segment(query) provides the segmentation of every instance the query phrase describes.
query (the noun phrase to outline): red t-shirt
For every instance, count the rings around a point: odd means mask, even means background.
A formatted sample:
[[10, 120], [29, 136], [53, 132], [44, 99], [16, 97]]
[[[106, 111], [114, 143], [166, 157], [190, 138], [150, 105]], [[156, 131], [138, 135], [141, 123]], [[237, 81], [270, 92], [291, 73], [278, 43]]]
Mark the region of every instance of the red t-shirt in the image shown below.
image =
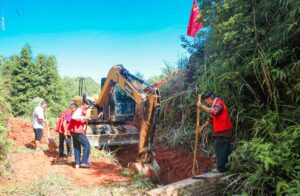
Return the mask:
[[81, 118], [85, 116], [85, 112], [79, 107], [72, 115], [72, 117], [70, 123], [68, 127], [68, 130], [72, 133], [86, 134], [85, 133], [85, 126], [84, 128], [85, 123]]
[[232, 135], [232, 125], [229, 114], [228, 109], [224, 102], [221, 99], [217, 98], [216, 97], [212, 106], [213, 111], [209, 120], [211, 121], [209, 122], [213, 122], [213, 136], [222, 136], [231, 137]]
[[64, 134], [66, 130], [64, 130], [64, 128], [63, 124], [65, 120], [68, 127], [69, 124], [71, 119], [72, 113], [70, 109], [68, 109], [66, 110], [60, 114], [58, 118], [57, 117], [56, 130], [58, 132]]

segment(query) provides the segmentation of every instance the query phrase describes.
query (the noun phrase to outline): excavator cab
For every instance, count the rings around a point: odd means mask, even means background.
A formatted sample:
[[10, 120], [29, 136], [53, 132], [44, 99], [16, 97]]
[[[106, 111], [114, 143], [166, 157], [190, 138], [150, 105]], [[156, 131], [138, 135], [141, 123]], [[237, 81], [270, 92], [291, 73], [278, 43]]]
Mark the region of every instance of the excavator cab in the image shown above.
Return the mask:
[[[87, 128], [86, 129], [87, 137], [91, 145], [95, 147], [112, 146], [131, 144], [135, 144], [139, 143], [139, 132], [136, 126], [133, 125], [133, 123], [135, 112], [135, 103], [133, 99], [129, 96], [126, 93], [117, 83], [114, 86], [107, 95], [107, 99], [104, 105], [98, 106], [100, 105], [95, 104], [90, 107], [87, 112], [90, 117]], [[103, 88], [107, 78], [101, 78], [101, 91], [105, 90]]]
[[[108, 101], [108, 106], [103, 108], [103, 118], [115, 123], [120, 122], [132, 121], [134, 120], [135, 110], [135, 103], [133, 99], [129, 96], [126, 93], [117, 83], [113, 88], [109, 96]], [[101, 81], [101, 90], [106, 80], [106, 78], [102, 78]]]

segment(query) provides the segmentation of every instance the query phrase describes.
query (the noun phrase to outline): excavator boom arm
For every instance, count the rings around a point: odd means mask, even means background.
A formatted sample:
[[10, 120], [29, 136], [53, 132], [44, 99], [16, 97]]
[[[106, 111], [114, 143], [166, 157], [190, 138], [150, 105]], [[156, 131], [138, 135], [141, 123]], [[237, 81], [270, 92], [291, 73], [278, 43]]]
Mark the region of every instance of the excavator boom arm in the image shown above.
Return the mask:
[[108, 100], [108, 96], [115, 84], [118, 84], [129, 96], [133, 98], [134, 101], [138, 104], [142, 103], [144, 100], [142, 99], [145, 99], [144, 94], [139, 91], [142, 90], [137, 88], [139, 87], [134, 86], [135, 84], [128, 78], [122, 74], [123, 70], [124, 70], [123, 66], [119, 65], [115, 65], [117, 66], [112, 67], [109, 72], [107, 76], [107, 78], [99, 95], [98, 98], [95, 103], [97, 105], [103, 106], [107, 101]]

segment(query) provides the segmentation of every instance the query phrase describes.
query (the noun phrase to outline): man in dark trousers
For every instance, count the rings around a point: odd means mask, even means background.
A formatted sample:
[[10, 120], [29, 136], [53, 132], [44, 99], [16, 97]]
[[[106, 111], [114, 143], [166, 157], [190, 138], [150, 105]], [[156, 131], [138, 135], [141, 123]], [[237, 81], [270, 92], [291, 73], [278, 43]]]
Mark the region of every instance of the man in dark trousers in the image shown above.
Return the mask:
[[[75, 108], [71, 108], [72, 110], [72, 115], [70, 123], [68, 127], [73, 139], [74, 154], [75, 160], [75, 168], [80, 168], [78, 167], [84, 168], [88, 168], [90, 167], [89, 162], [90, 148], [90, 144], [85, 133], [85, 122], [88, 118], [86, 115], [86, 110], [87, 110], [89, 106], [87, 102], [85, 102], [79, 107]], [[83, 153], [81, 157], [81, 150], [83, 147]]]
[[61, 113], [57, 119], [56, 130], [59, 134], [59, 155], [60, 157], [64, 157], [66, 156], [64, 153], [64, 143], [66, 143], [67, 151], [67, 155], [68, 157], [72, 157], [72, 148], [71, 135], [69, 131], [67, 129], [71, 120], [72, 116], [72, 110], [77, 109], [77, 105], [74, 103], [72, 103], [69, 108]]
[[228, 158], [231, 152], [231, 145], [232, 129], [233, 127], [230, 118], [227, 106], [225, 104], [221, 99], [216, 97], [213, 92], [210, 91], [205, 93], [202, 97], [206, 103], [209, 107], [205, 106], [199, 101], [196, 106], [206, 111], [211, 116], [200, 129], [200, 133], [211, 123], [213, 123], [213, 134], [215, 147], [217, 170], [213, 170], [213, 172], [219, 172], [221, 173], [226, 172], [226, 165], [228, 161]]

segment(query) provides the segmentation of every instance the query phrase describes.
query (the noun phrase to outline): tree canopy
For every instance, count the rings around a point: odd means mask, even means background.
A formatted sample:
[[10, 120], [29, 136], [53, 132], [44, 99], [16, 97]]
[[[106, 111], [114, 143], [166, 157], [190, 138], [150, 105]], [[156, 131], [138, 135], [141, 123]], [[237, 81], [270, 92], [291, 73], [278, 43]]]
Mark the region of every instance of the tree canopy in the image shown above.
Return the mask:
[[[49, 111], [50, 117], [54, 117], [67, 107], [73, 101], [74, 96], [78, 95], [78, 83], [79, 77], [62, 77], [58, 74], [56, 58], [53, 56], [48, 56], [44, 54], [40, 54], [35, 57], [33, 56], [30, 45], [26, 44], [22, 49], [19, 55], [14, 55], [5, 59], [1, 58], [2, 76], [7, 78], [6, 82], [9, 88], [10, 97], [8, 99], [12, 107], [12, 113], [16, 116], [26, 116], [30, 117], [32, 114], [32, 107], [30, 104], [33, 99], [37, 97], [44, 99], [49, 103]], [[91, 78], [87, 76], [86, 81], [87, 94], [90, 95], [98, 94], [100, 91], [100, 84], [97, 83]]]

